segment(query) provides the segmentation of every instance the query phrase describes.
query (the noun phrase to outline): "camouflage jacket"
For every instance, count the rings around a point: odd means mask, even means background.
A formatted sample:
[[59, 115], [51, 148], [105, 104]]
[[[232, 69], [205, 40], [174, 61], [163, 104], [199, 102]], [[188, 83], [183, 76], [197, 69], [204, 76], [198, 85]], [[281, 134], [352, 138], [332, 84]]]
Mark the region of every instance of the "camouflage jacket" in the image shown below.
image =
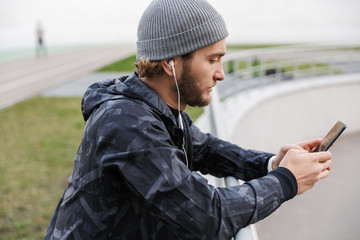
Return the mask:
[[[269, 215], [286, 200], [281, 181], [281, 172], [274, 171], [267, 175], [267, 163], [272, 154], [251, 150], [246, 150], [202, 132], [196, 127], [185, 113], [181, 113], [185, 123], [185, 137], [177, 126], [174, 114], [162, 99], [133, 73], [131, 76], [94, 84], [85, 93], [82, 103], [82, 112], [86, 122], [82, 141], [75, 158], [73, 172], [68, 181], [68, 185], [55, 211], [45, 239], [191, 239], [230, 239], [240, 228], [260, 220]], [[198, 172], [222, 177], [230, 175], [248, 182], [240, 186], [225, 188], [217, 188], [211, 185]], [[182, 139], [185, 139], [189, 165], [186, 167], [184, 153], [181, 149]]]

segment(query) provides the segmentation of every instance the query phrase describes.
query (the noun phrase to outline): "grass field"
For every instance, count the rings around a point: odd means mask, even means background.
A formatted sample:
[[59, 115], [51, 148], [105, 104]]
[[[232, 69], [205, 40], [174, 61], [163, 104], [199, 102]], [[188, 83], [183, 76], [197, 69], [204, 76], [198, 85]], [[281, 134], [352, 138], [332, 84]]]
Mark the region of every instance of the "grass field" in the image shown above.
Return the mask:
[[[43, 239], [55, 208], [65, 188], [73, 167], [73, 160], [81, 140], [84, 124], [80, 108], [81, 98], [45, 98], [37, 97], [18, 104], [7, 109], [0, 111], [0, 193], [0, 239], [8, 240], [15, 239]], [[188, 113], [194, 120], [203, 113], [203, 108], [187, 108]]]
[[34, 98], [11, 107], [0, 112], [0, 179], [1, 183], [0, 188], [0, 239], [43, 239], [50, 219], [58, 201], [66, 185], [67, 179], [72, 169], [74, 157], [82, 135], [83, 121], [80, 112], [80, 98]]

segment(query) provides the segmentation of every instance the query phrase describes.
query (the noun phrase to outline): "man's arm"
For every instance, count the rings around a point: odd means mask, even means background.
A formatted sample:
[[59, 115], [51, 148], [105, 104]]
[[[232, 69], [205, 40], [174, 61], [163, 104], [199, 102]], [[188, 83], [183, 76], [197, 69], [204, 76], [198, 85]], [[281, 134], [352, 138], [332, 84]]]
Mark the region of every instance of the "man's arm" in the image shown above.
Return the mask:
[[214, 137], [209, 134], [203, 134], [196, 126], [192, 125], [190, 126], [191, 131], [193, 146], [194, 157], [193, 170], [199, 171], [205, 174], [210, 174], [219, 177], [233, 176], [234, 177], [246, 181], [262, 177], [268, 174], [267, 164], [269, 160], [275, 154], [252, 150], [244, 149], [238, 146]]
[[[288, 171], [281, 171], [286, 174], [286, 179], [281, 177], [279, 178], [284, 192], [291, 192], [294, 187], [293, 181], [289, 182], [288, 179], [295, 179], [297, 188], [297, 194], [301, 194], [313, 187], [316, 182], [328, 176], [331, 165], [331, 152], [312, 153], [313, 149], [321, 142], [321, 139], [313, 139], [294, 144], [286, 144], [282, 146], [276, 156], [272, 154], [268, 153], [251, 150], [246, 150], [234, 145], [215, 138], [210, 135], [202, 133], [196, 126], [191, 126], [192, 131], [196, 165], [202, 173], [209, 173], [215, 176], [221, 177], [228, 176], [232, 176], [246, 181], [264, 176], [269, 172], [278, 168], [279, 166], [287, 169]], [[271, 158], [270, 167], [268, 164]]]
[[[229, 239], [234, 236], [239, 229], [266, 217], [278, 208], [288, 197], [284, 193], [279, 179], [276, 175], [279, 170], [262, 178], [253, 180], [243, 185], [229, 188], [216, 188], [208, 184], [207, 180], [197, 173], [189, 170], [183, 163], [184, 153], [172, 144], [166, 130], [159, 121], [149, 121], [150, 116], [146, 116], [147, 121], [141, 121], [139, 127], [134, 127], [131, 119], [137, 120], [138, 116], [122, 116], [127, 111], [110, 111], [104, 113], [100, 124], [103, 128], [98, 129], [94, 136], [99, 136], [102, 142], [96, 149], [95, 156], [101, 156], [101, 172], [105, 174], [110, 172], [122, 182], [138, 196], [142, 198], [145, 204], [153, 214], [161, 218], [165, 224], [169, 225], [178, 235], [185, 239]], [[114, 119], [126, 119], [130, 121], [122, 121], [122, 124], [113, 124]]]
[[[180, 236], [185, 239], [228, 239], [234, 236], [239, 229], [266, 217], [276, 210], [283, 202], [295, 196], [297, 188], [288, 187], [292, 191], [285, 192], [283, 184], [290, 184], [296, 180], [285, 167], [281, 167], [263, 177], [252, 180], [240, 186], [225, 188], [216, 188], [208, 184], [207, 180], [195, 172], [190, 171], [183, 163], [184, 153], [179, 149], [172, 145], [166, 129], [159, 121], [150, 121], [151, 116], [140, 116], [148, 120], [140, 122], [141, 126], [135, 127], [130, 119], [138, 120], [139, 116], [122, 116], [127, 111], [110, 111], [109, 116], [105, 115], [100, 123], [104, 127], [94, 134], [106, 141], [97, 148], [95, 155], [101, 157], [101, 172], [106, 173], [110, 168], [112, 173], [117, 173], [115, 177], [124, 182], [130, 190], [143, 199], [144, 203], [154, 215], [158, 216]], [[123, 119], [122, 124], [112, 124], [114, 119]], [[286, 164], [286, 155], [283, 160]]]
[[178, 235], [185, 239], [229, 239], [235, 235], [238, 230], [269, 215], [279, 207], [287, 199], [293, 197], [296, 193], [291, 196], [285, 196], [278, 175], [281, 168], [264, 177], [250, 181], [242, 185], [228, 188], [216, 188], [208, 184], [207, 180], [195, 172], [191, 172], [182, 162], [183, 152], [175, 148], [160, 147], [148, 149], [126, 153], [107, 153], [103, 160], [102, 165], [103, 173], [108, 169], [117, 169], [118, 175], [134, 193], [141, 197], [152, 212], [175, 230]]

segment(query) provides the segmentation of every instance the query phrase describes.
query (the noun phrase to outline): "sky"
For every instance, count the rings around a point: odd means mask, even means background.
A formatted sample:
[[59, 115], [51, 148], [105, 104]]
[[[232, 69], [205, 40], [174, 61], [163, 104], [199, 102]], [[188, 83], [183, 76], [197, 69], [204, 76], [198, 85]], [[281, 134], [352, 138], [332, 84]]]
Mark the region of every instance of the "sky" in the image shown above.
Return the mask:
[[[135, 43], [137, 27], [141, 14], [152, 0], [31, 0], [0, 0], [0, 50], [9, 50], [19, 48], [33, 47], [35, 43], [35, 28], [38, 21], [42, 23], [45, 33], [45, 41], [48, 46], [118, 43]], [[339, 42], [348, 41], [360, 44], [360, 0], [222, 0], [208, 0], [222, 15], [225, 20], [230, 34], [227, 41], [231, 43], [255, 44], [263, 43], [332, 42]]]

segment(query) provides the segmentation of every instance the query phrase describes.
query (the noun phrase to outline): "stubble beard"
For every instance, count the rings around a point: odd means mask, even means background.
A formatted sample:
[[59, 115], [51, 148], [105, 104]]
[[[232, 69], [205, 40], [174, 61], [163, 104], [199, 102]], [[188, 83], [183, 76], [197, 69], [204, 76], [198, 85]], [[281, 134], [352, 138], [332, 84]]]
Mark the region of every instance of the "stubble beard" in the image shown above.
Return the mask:
[[184, 104], [195, 107], [203, 107], [209, 105], [211, 101], [211, 96], [209, 93], [208, 97], [203, 97], [204, 92], [205, 90], [203, 86], [199, 86], [199, 82], [196, 77], [192, 72], [190, 65], [191, 64], [185, 63], [184, 66], [182, 73], [182, 77], [180, 78], [178, 83], [179, 85], [179, 89], [181, 98], [181, 102]]

